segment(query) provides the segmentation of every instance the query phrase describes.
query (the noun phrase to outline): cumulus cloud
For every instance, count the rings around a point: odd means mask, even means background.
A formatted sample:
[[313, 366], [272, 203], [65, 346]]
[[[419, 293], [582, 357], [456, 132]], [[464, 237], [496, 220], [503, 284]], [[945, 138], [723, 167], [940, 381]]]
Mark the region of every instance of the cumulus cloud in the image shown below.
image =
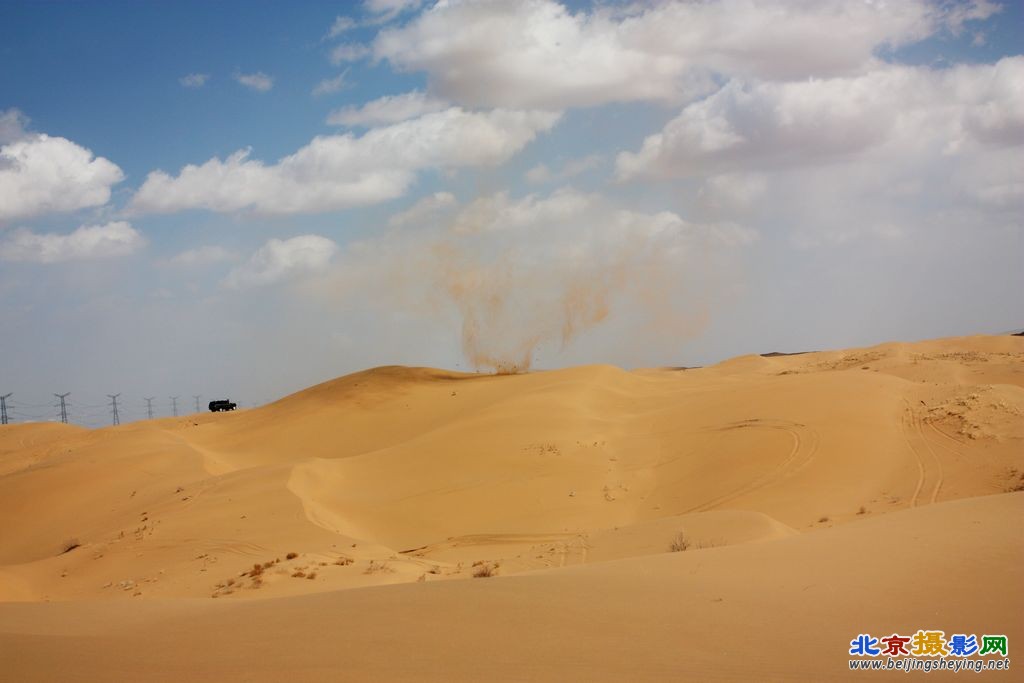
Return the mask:
[[857, 157], [875, 149], [906, 152], [939, 147], [950, 153], [965, 144], [1020, 145], [1024, 140], [1024, 58], [1013, 56], [994, 65], [962, 66], [947, 70], [934, 70], [922, 67], [880, 66], [862, 75], [795, 82], [731, 82], [705, 100], [687, 106], [659, 132], [646, 138], [639, 152], [619, 154], [616, 170], [621, 178], [640, 176], [683, 177], [771, 167], [808, 165]]
[[268, 285], [298, 277], [304, 274], [320, 271], [326, 268], [337, 251], [338, 247], [332, 240], [318, 235], [303, 235], [285, 240], [271, 239], [253, 254], [247, 262], [231, 271], [223, 283], [234, 290]]
[[193, 73], [179, 78], [179, 82], [183, 87], [192, 88], [199, 88], [205, 85], [211, 75], [204, 73]]
[[23, 126], [25, 120], [20, 114], [7, 112], [0, 116], [0, 142], [7, 141], [0, 145], [0, 221], [24, 218], [54, 212], [65, 212], [106, 204], [109, 200], [112, 186], [124, 178], [118, 166], [67, 139], [39, 133], [25, 133]]
[[246, 74], [238, 73], [234, 75], [235, 80], [242, 85], [257, 92], [266, 92], [272, 89], [274, 83], [273, 78], [262, 72], [254, 72], [256, 73]]
[[206, 245], [181, 252], [177, 254], [169, 260], [170, 265], [185, 267], [197, 267], [234, 260], [236, 256], [233, 252], [221, 246], [211, 245]]
[[455, 102], [477, 106], [558, 108], [630, 101], [682, 102], [714, 90], [716, 74], [745, 78], [794, 79], [854, 74], [876, 61], [875, 51], [916, 42], [944, 28], [957, 29], [965, 22], [986, 18], [998, 8], [983, 0], [939, 4], [924, 0], [893, 2], [865, 2], [861, 0], [721, 0], [706, 2], [665, 2], [607, 7], [575, 12], [553, 0], [528, 0], [521, 2], [445, 2], [434, 5], [403, 26], [380, 31], [373, 44], [374, 55], [401, 70], [427, 73], [432, 90]]
[[417, 172], [424, 169], [488, 166], [503, 162], [557, 122], [560, 115], [551, 112], [494, 110], [486, 113], [468, 112], [457, 107], [370, 131], [358, 137], [352, 134], [317, 137], [303, 148], [271, 165], [250, 158], [249, 150], [240, 151], [223, 160], [215, 157], [201, 165], [187, 165], [175, 178], [161, 171], [151, 172], [130, 203], [133, 210], [145, 212], [169, 212], [198, 207], [223, 212], [251, 209], [261, 213], [278, 214], [321, 212], [376, 203], [401, 196], [415, 180]]
[[420, 91], [413, 91], [405, 94], [385, 96], [368, 102], [361, 106], [347, 106], [331, 112], [327, 119], [327, 124], [347, 126], [368, 126], [395, 123], [447, 109], [450, 105], [443, 100], [428, 95]]
[[93, 226], [82, 226], [69, 234], [39, 233], [23, 228], [11, 231], [0, 242], [0, 260], [40, 263], [45, 264], [73, 261], [100, 259], [127, 255], [136, 251], [146, 243], [144, 237], [128, 223], [122, 221]]

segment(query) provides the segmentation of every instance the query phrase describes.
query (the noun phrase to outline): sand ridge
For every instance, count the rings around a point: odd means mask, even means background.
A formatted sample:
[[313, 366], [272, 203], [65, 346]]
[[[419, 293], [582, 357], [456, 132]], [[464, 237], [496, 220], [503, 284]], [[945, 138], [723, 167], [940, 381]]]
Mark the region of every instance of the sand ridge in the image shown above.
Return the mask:
[[[886, 572], [910, 576], [932, 561], [924, 583], [1019, 581], [1022, 532], [1006, 520], [1020, 514], [1024, 481], [1024, 338], [977, 336], [794, 355], [744, 356], [706, 368], [627, 371], [605, 365], [504, 376], [484, 375], [387, 366], [335, 379], [256, 409], [155, 420], [96, 430], [46, 424], [3, 427], [0, 436], [0, 651], [25, 673], [46, 671], [69, 680], [97, 680], [122, 662], [75, 628], [78, 619], [100, 623], [99, 640], [122, 653], [146, 633], [179, 654], [168, 669], [201, 680], [199, 661], [184, 652], [202, 635], [225, 646], [226, 660], [208, 670], [208, 680], [276, 680], [283, 667], [295, 667], [299, 680], [326, 680], [343, 665], [352, 680], [445, 680], [397, 663], [385, 666], [300, 628], [305, 644], [292, 651], [250, 630], [278, 613], [343, 634], [352, 648], [370, 636], [321, 613], [327, 604], [374, 631], [385, 614], [402, 623], [395, 637], [425, 661], [434, 661], [436, 642], [411, 626], [438, 622], [475, 643], [472, 629], [489, 628], [507, 648], [483, 647], [497, 659], [452, 665], [450, 680], [521, 679], [585, 671], [589, 680], [631, 677], [606, 659], [615, 651], [645, 667], [637, 680], [668, 680], [674, 670], [702, 680], [756, 676], [757, 666], [780, 666], [756, 646], [740, 659], [712, 657], [713, 643], [684, 657], [675, 650], [702, 617], [756, 637], [741, 612], [714, 602], [713, 592], [765, 610], [763, 619], [781, 608], [807, 630], [811, 613], [830, 608], [837, 625], [824, 626], [841, 654], [845, 630], [879, 616], [841, 586], [884, 593]], [[530, 660], [511, 631], [533, 611], [542, 631], [563, 623], [548, 602], [575, 612], [591, 643], [571, 661]], [[949, 615], [1021, 633], [1019, 591], [992, 600], [974, 587], [952, 600]], [[934, 614], [921, 591], [889, 610], [901, 627]], [[811, 678], [843, 677], [834, 659], [814, 657], [788, 663]], [[269, 665], [258, 676], [233, 658], [258, 641]], [[615, 642], [632, 600], [649, 606], [632, 614], [643, 636]], [[123, 669], [139, 680], [164, 680], [158, 658]], [[803, 614], [781, 605], [819, 605]], [[52, 656], [58, 645], [81, 659]], [[661, 607], [652, 590], [673, 597]], [[684, 552], [670, 552], [682, 534]]]

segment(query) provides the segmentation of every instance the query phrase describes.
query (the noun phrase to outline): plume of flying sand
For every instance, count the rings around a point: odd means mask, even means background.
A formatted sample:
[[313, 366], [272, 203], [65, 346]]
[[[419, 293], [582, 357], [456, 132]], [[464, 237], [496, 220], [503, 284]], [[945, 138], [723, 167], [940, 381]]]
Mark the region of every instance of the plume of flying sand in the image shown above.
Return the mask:
[[669, 339], [674, 344], [699, 332], [708, 321], [707, 307], [682, 294], [686, 282], [716, 248], [723, 245], [716, 226], [691, 225], [672, 213], [645, 214], [615, 209], [599, 197], [564, 190], [545, 198], [532, 195], [513, 202], [503, 192], [475, 201], [453, 214], [449, 207], [411, 229], [403, 227], [385, 235], [353, 245], [328, 287], [333, 296], [350, 297], [372, 292], [377, 305], [412, 313], [436, 315], [453, 310], [457, 314], [463, 355], [474, 368], [502, 373], [526, 372], [532, 367], [538, 348], [552, 344], [564, 351], [573, 341], [624, 308], [641, 317], [645, 333]]

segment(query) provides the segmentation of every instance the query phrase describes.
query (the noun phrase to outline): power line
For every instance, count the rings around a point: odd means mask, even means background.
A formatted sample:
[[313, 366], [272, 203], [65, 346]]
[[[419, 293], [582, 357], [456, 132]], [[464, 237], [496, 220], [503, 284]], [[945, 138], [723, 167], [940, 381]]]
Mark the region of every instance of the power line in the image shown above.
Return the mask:
[[178, 413], [177, 412], [177, 396], [172, 396], [174, 397], [170, 397], [172, 402], [172, 410], [173, 416], [177, 417]]
[[148, 419], [153, 419], [153, 413], [152, 402], [156, 397], [147, 397], [143, 399], [147, 405], [147, 409]]
[[53, 394], [60, 400], [61, 418], [62, 423], [67, 424], [68, 420], [67, 415], [66, 402], [65, 398], [71, 394], [69, 392], [62, 394]]
[[117, 398], [122, 394], [118, 393], [113, 395], [106, 395], [111, 399], [112, 413], [112, 423], [115, 427], [120, 424], [119, 413], [118, 415]]
[[200, 401], [201, 395], [192, 395], [195, 400], [195, 412], [198, 413], [200, 412]]
[[7, 410], [6, 399], [12, 396], [12, 393], [8, 393], [8, 394], [0, 396], [0, 424], [4, 425], [8, 424], [8, 417]]

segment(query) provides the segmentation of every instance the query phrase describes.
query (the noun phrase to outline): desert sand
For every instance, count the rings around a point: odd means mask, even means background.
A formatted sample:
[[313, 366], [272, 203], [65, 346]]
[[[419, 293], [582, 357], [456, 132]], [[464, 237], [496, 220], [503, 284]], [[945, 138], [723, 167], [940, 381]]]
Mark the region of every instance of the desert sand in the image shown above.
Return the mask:
[[[258, 409], [145, 421], [95, 431], [51, 423], [0, 427], [0, 679], [15, 681], [498, 681], [827, 680], [887, 678], [887, 673], [848, 671], [848, 642], [859, 633], [914, 633], [918, 628], [1008, 634], [1011, 659], [1024, 642], [1024, 336], [977, 336], [804, 354], [738, 357], [708, 368], [627, 370], [601, 365], [496, 377], [401, 366], [378, 368], [329, 381]], [[983, 676], [1012, 680], [1014, 671]]]

